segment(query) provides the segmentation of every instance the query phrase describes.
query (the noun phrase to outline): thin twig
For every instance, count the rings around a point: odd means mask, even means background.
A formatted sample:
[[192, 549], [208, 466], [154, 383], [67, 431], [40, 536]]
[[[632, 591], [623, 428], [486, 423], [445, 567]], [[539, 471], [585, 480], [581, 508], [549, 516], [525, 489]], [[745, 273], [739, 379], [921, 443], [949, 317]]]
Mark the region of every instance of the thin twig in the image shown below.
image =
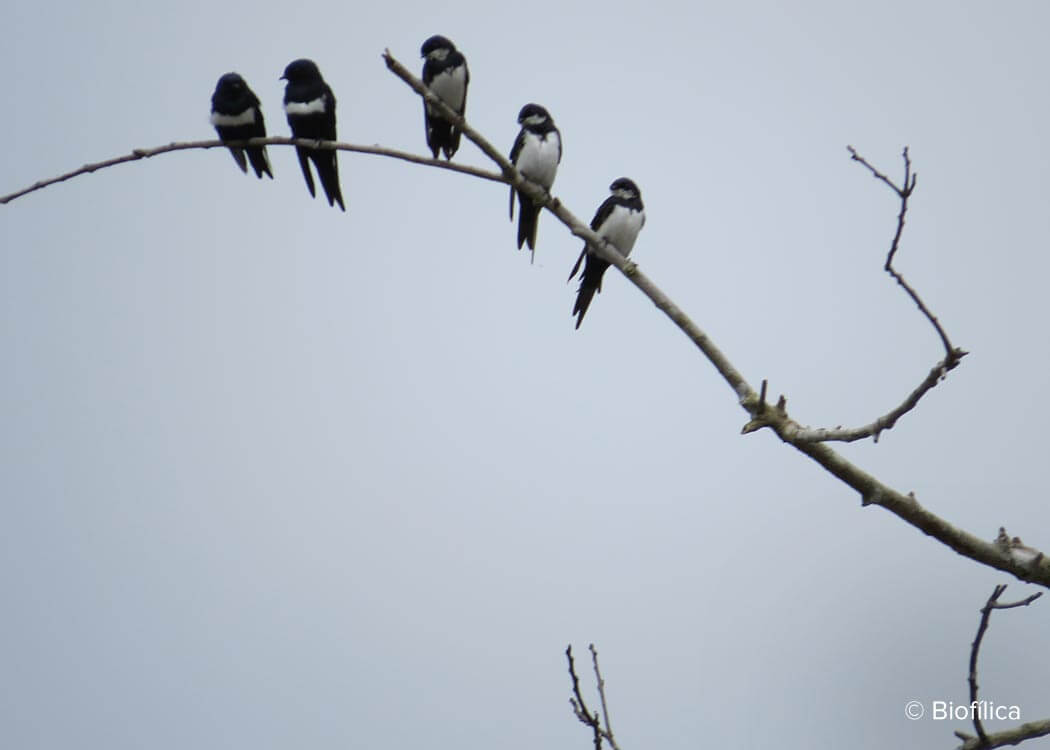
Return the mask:
[[604, 735], [614, 750], [619, 750], [618, 746], [615, 740], [608, 711], [605, 690], [605, 682], [601, 674], [598, 661], [598, 655], [595, 647], [593, 643], [588, 645], [592, 656], [593, 667], [602, 708], [602, 713], [605, 725]]
[[897, 194], [901, 201], [896, 230], [883, 269], [891, 275], [906, 292], [935, 329], [939, 336], [945, 349], [947, 361], [956, 361], [966, 353], [961, 352], [953, 347], [944, 329], [916, 292], [893, 266], [893, 261], [899, 248], [908, 206], [908, 200], [915, 188], [918, 176], [912, 173], [908, 147], [904, 147], [902, 154], [904, 162], [904, 177], [902, 186], [898, 186], [876, 169], [859, 154], [854, 147], [848, 146], [851, 158], [866, 167], [878, 179], [886, 184]]
[[908, 396], [902, 403], [870, 424], [853, 428], [804, 428], [798, 434], [797, 439], [806, 442], [828, 441], [851, 442], [871, 437], [877, 442], [881, 432], [893, 427], [899, 418], [916, 407], [920, 399], [943, 379], [949, 370], [957, 366], [961, 358], [966, 352], [961, 352], [953, 359], [944, 359], [935, 364], [926, 377]]
[[[1007, 587], [1006, 583], [995, 586], [991, 595], [982, 609], [980, 622], [970, 653], [968, 678], [971, 707], [979, 706], [978, 699], [977, 666], [980, 647], [984, 636], [989, 624], [991, 613], [994, 609], [1009, 609], [1023, 606], [1027, 606], [1041, 596], [1043, 592], [1038, 592], [1022, 600], [1007, 604], [999, 604], [998, 600]], [[979, 741], [976, 747], [981, 748], [988, 748], [992, 746], [980, 720], [979, 711], [971, 710], [973, 723]]]
[[877, 442], [882, 431], [892, 428], [901, 417], [915, 408], [922, 397], [944, 379], [947, 373], [958, 365], [967, 352], [952, 346], [944, 328], [930, 311], [914, 289], [894, 267], [893, 262], [899, 249], [908, 207], [908, 201], [916, 186], [917, 176], [913, 173], [908, 148], [903, 148], [904, 177], [902, 186], [898, 186], [888, 177], [873, 166], [852, 147], [847, 146], [852, 159], [867, 168], [875, 178], [887, 185], [901, 200], [895, 231], [883, 268], [905, 291], [933, 326], [941, 340], [947, 355], [932, 368], [928, 375], [908, 396], [901, 404], [867, 425], [853, 428], [806, 428], [799, 433], [796, 439], [809, 442], [824, 441], [850, 442], [871, 437]]
[[[979, 652], [983, 637], [987, 629], [991, 612], [998, 598], [1007, 586], [1003, 584], [995, 587], [985, 606], [981, 610], [982, 614], [977, 632], [970, 653], [968, 679], [971, 706], [976, 706], [978, 698], [977, 665]], [[980, 746], [986, 747], [988, 740], [977, 711], [972, 711], [972, 719], [976, 733], [980, 741]]]
[[603, 734], [599, 717], [597, 711], [592, 714], [587, 708], [585, 701], [580, 690], [579, 681], [575, 669], [571, 643], [565, 651], [568, 662], [569, 672], [571, 677], [574, 697], [570, 697], [570, 703], [578, 720], [592, 729], [595, 750], [601, 750], [601, 743]]
[[25, 188], [0, 197], [0, 204], [6, 204], [25, 195], [57, 183], [102, 169], [167, 153], [184, 150], [217, 148], [229, 145], [242, 147], [263, 145], [304, 146], [314, 148], [340, 150], [388, 157], [462, 173], [492, 181], [503, 182], [508, 181], [501, 175], [466, 165], [436, 159], [375, 145], [371, 146], [338, 142], [316, 141], [283, 137], [267, 137], [226, 144], [218, 140], [183, 142], [173, 142], [166, 145], [145, 149], [135, 149], [129, 154], [89, 164], [55, 177], [39, 181]]

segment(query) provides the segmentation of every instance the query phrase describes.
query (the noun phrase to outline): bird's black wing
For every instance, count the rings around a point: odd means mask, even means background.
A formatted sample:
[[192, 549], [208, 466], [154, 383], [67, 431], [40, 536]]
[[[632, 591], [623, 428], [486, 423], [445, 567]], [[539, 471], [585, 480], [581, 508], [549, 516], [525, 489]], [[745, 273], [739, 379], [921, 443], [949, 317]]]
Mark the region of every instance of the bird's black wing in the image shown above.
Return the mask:
[[[318, 150], [311, 151], [311, 156], [317, 169], [319, 178], [330, 206], [337, 202], [342, 210], [346, 211], [341, 191], [338, 174], [337, 151], [333, 149]], [[333, 142], [337, 140], [336, 127], [336, 101], [333, 93], [326, 83], [324, 88], [325, 110], [321, 127], [321, 139]]]
[[[273, 179], [272, 170], [268, 158], [265, 146], [251, 146], [246, 149], [248, 158], [258, 178], [262, 178], [264, 173]], [[259, 99], [251, 92], [255, 114], [255, 121], [252, 128], [251, 138], [266, 138], [265, 122], [261, 111]]]
[[[525, 139], [526, 131], [523, 127], [519, 132], [512, 147], [509, 157], [509, 161], [517, 167], [517, 159], [524, 145]], [[514, 215], [514, 201], [515, 189], [511, 185], [510, 190], [509, 212], [510, 220], [513, 221]]]
[[590, 224], [590, 228], [597, 232], [599, 229], [609, 217], [612, 213], [614, 209], [621, 202], [614, 196], [609, 196], [600, 206], [597, 211]]

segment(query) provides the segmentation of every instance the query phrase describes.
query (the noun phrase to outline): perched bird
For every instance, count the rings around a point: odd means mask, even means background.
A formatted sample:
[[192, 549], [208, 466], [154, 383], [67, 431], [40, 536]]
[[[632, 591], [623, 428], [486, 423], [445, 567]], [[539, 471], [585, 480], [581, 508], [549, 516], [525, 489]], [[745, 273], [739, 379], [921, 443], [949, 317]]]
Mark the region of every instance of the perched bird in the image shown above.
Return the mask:
[[[336, 101], [332, 91], [323, 79], [316, 64], [309, 59], [299, 59], [288, 64], [281, 79], [287, 81], [284, 99], [284, 109], [294, 138], [336, 141]], [[315, 188], [308, 161], [312, 160], [330, 206], [337, 202], [341, 209], [345, 210], [338, 177], [337, 151], [296, 146], [297, 154], [311, 197], [315, 196]]]
[[[611, 195], [601, 204], [590, 224], [591, 229], [608, 242], [625, 258], [630, 254], [638, 234], [645, 223], [644, 208], [638, 187], [629, 178], [619, 178], [610, 185]], [[602, 276], [610, 264], [588, 251], [587, 245], [571, 271], [569, 281], [575, 276], [582, 262], [586, 259], [572, 315], [578, 315], [575, 328], [579, 328], [595, 293], [600, 292]]]
[[[231, 72], [220, 77], [212, 97], [211, 122], [223, 142], [242, 141], [258, 137], [266, 137], [265, 125], [258, 98], [239, 74]], [[242, 172], [247, 173], [246, 154], [258, 178], [262, 178], [263, 174], [273, 177], [265, 146], [234, 147], [230, 145], [229, 150]]]
[[[469, 71], [464, 57], [450, 40], [436, 34], [425, 41], [421, 49], [421, 55], [425, 60], [422, 77], [424, 83], [451, 108], [462, 116], [465, 110], [466, 95], [469, 82]], [[431, 104], [424, 102], [426, 140], [435, 160], [442, 149], [447, 159], [451, 159], [459, 147], [461, 131], [432, 110]]]
[[[510, 160], [525, 178], [540, 185], [549, 192], [553, 184], [562, 153], [562, 147], [560, 133], [547, 110], [538, 104], [529, 103], [520, 110], [517, 120], [521, 127], [510, 154]], [[526, 241], [534, 256], [540, 207], [519, 190], [519, 220], [517, 242], [519, 250]], [[510, 193], [510, 217], [513, 221], [515, 191], [512, 186]]]

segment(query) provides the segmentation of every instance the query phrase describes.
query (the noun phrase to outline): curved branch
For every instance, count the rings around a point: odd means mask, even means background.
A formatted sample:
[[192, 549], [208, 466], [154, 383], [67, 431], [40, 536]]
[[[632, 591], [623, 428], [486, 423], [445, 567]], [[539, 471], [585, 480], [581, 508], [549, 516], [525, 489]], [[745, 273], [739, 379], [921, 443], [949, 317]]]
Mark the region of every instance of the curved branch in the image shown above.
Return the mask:
[[601, 750], [601, 743], [604, 738], [614, 750], [620, 750], [609, 724], [608, 713], [604, 688], [604, 682], [599, 669], [596, 650], [592, 643], [589, 647], [590, 650], [605, 723], [605, 728], [601, 724], [602, 720], [597, 710], [591, 711], [587, 708], [585, 701], [580, 690], [579, 679], [576, 673], [571, 643], [565, 652], [567, 658], [570, 677], [572, 682], [573, 694], [570, 698], [570, 704], [577, 719], [592, 730], [595, 750]]
[[879, 505], [924, 533], [935, 538], [961, 555], [988, 566], [1011, 574], [1021, 580], [1050, 588], [1050, 559], [1037, 550], [1027, 547], [1022, 550], [1004, 545], [999, 541], [987, 542], [957, 527], [921, 506], [913, 493], [903, 494], [887, 486], [834, 451], [826, 443], [800, 442], [794, 437], [804, 430], [787, 414], [782, 396], [781, 402], [747, 424], [743, 430], [750, 433], [765, 426], [773, 429], [780, 439], [808, 456], [861, 495], [863, 505]]
[[[963, 748], [967, 750], [976, 750], [980, 748], [993, 748], [1009, 744], [1016, 745], [1028, 739], [1050, 734], [1050, 720], [1026, 723], [1011, 730], [990, 735], [986, 733], [981, 722], [980, 711], [971, 709], [976, 737], [957, 731], [956, 736], [964, 740]], [[998, 600], [1007, 587], [1005, 583], [996, 586], [981, 611], [981, 617], [975, 638], [971, 647], [968, 678], [970, 703], [971, 707], [978, 707], [977, 662], [982, 641], [988, 627], [992, 611], [996, 609], [1008, 609], [1027, 606], [1042, 596], [1042, 592], [1037, 592], [1019, 601], [1000, 605]], [[1006, 534], [1005, 529], [1000, 529], [999, 543], [1011, 547], [1023, 547], [1019, 539], [1010, 540]]]
[[[863, 505], [877, 504], [966, 557], [1011, 574], [1020, 579], [1050, 587], [1050, 560], [1037, 550], [1001, 547], [981, 540], [922, 508], [911, 493], [906, 496], [882, 483], [821, 443], [812, 439], [813, 430], [805, 428], [788, 416], [783, 395], [774, 407], [767, 404], [763, 393], [761, 397], [708, 336], [631, 261], [627, 260], [541, 187], [525, 179], [504, 156], [386, 52], [384, 58], [388, 67], [456, 125], [500, 167], [501, 174], [382, 147], [275, 137], [225, 144], [217, 140], [174, 143], [152, 149], [136, 149], [132, 154], [84, 166], [55, 178], [38, 182], [23, 190], [0, 198], [4, 204], [28, 193], [68, 179], [114, 165], [179, 150], [216, 148], [228, 145], [293, 145], [358, 152], [395, 158], [512, 185], [552, 212], [572, 233], [590, 246], [592, 252], [618, 269], [632, 283], [685, 334], [706, 357], [735, 392], [739, 403], [752, 418], [741, 431], [747, 433], [769, 426], [780, 439], [804, 453], [861, 495]], [[950, 348], [948, 357], [933, 370], [927, 380], [934, 381], [955, 364], [964, 353]], [[916, 402], [930, 388], [921, 386], [908, 398]], [[897, 245], [904, 214], [902, 210], [888, 266]], [[879, 178], [901, 193], [890, 181], [857, 156]], [[908, 187], [901, 199], [909, 195], [915, 181], [908, 171]], [[901, 413], [915, 405], [905, 401]], [[939, 331], [939, 324], [927, 313]], [[900, 416], [891, 412], [893, 420]]]
[[946, 358], [936, 363], [923, 381], [899, 406], [867, 425], [854, 428], [806, 428], [799, 431], [796, 439], [803, 442], [819, 442], [828, 441], [851, 442], [871, 437], [877, 442], [880, 434], [884, 430], [892, 428], [900, 417], [912, 410], [923, 396], [946, 377], [947, 372], [957, 366], [961, 357], [967, 353], [959, 351], [959, 356], [952, 359]]
[[893, 261], [898, 250], [907, 211], [907, 202], [916, 187], [917, 175], [912, 173], [908, 146], [904, 147], [902, 154], [905, 169], [902, 186], [898, 186], [870, 165], [852, 146], [847, 146], [852, 158], [870, 170], [876, 178], [886, 183], [901, 198], [901, 204], [896, 231], [884, 265], [884, 270], [891, 275], [906, 292], [935, 329], [945, 347], [946, 355], [949, 359], [956, 355], [957, 350], [952, 346], [946, 333], [936, 317], [928, 309], [920, 297], [893, 266]]
[[[972, 644], [969, 662], [968, 684], [971, 706], [978, 706], [977, 664], [981, 644], [988, 627], [991, 614], [994, 609], [1009, 609], [1029, 605], [1041, 596], [1043, 592], [1038, 592], [1022, 600], [1007, 604], [998, 604], [998, 599], [1007, 587], [1006, 583], [996, 586], [985, 605], [981, 610], [981, 617], [975, 639]], [[972, 719], [979, 742], [979, 747], [990, 747], [989, 738], [982, 725], [979, 711], [972, 711]]]
[[598, 655], [596, 649], [593, 644], [589, 644], [589, 649], [592, 656], [592, 662], [602, 709], [602, 714], [605, 725], [605, 734], [610, 744], [615, 750], [619, 750], [617, 743], [615, 741], [608, 710], [605, 692], [605, 681], [601, 674], [598, 659]]
[[[885, 485], [847, 460], [823, 443], [805, 439], [808, 431], [788, 416], [783, 395], [775, 407], [770, 407], [699, 327], [638, 269], [637, 264], [624, 258], [571, 213], [559, 201], [523, 177], [497, 150], [391, 55], [388, 50], [382, 55], [387, 67], [454, 124], [500, 167], [506, 180], [552, 212], [573, 234], [588, 243], [594, 253], [614, 266], [661, 310], [701, 351], [736, 393], [740, 404], [753, 417], [743, 429], [745, 434], [766, 427], [773, 429], [780, 438], [811, 458], [861, 495], [863, 504], [879, 505], [964, 556], [1027, 581], [1050, 587], [1050, 560], [1041, 555], [1022, 558], [957, 528], [938, 516], [922, 508], [912, 494], [905, 495]], [[909, 174], [910, 186], [914, 188], [914, 177]], [[898, 230], [904, 223], [901, 213]]]
[[229, 146], [254, 146], [265, 145], [306, 146], [312, 148], [330, 149], [383, 156], [458, 172], [492, 181], [506, 182], [505, 178], [498, 174], [465, 165], [452, 163], [384, 147], [281, 137], [265, 137], [246, 141], [225, 143], [217, 139], [186, 142], [173, 142], [163, 146], [145, 149], [135, 149], [129, 154], [89, 164], [55, 177], [39, 181], [28, 187], [0, 197], [0, 204], [6, 204], [25, 195], [61, 182], [106, 168], [171, 152], [196, 149], [206, 149]]
[[922, 397], [942, 380], [948, 372], [956, 367], [967, 352], [952, 346], [944, 329], [916, 292], [893, 266], [893, 261], [899, 248], [908, 208], [908, 200], [915, 188], [917, 177], [911, 170], [911, 163], [908, 148], [903, 148], [904, 172], [903, 186], [898, 186], [885, 175], [877, 170], [852, 147], [848, 146], [851, 158], [866, 167], [874, 177], [889, 186], [900, 199], [900, 208], [897, 219], [897, 225], [883, 269], [892, 276], [915, 303], [932, 325], [940, 338], [946, 352], [946, 357], [936, 364], [922, 382], [899, 406], [865, 426], [853, 428], [813, 428], [802, 431], [796, 439], [804, 441], [833, 441], [850, 442], [870, 437], [876, 442], [882, 431], [893, 427], [899, 418], [913, 409]]

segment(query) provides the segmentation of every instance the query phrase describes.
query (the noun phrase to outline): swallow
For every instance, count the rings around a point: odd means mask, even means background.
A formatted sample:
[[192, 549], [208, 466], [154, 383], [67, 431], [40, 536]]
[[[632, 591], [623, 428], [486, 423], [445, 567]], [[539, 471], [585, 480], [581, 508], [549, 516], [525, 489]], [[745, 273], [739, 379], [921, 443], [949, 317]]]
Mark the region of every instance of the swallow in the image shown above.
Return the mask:
[[[316, 64], [309, 59], [298, 59], [288, 64], [281, 79], [287, 81], [284, 98], [284, 107], [288, 123], [295, 138], [315, 140], [336, 141], [336, 100], [331, 89], [323, 79]], [[315, 197], [315, 188], [309, 165], [311, 159], [331, 207], [336, 203], [345, 211], [338, 175], [337, 151], [333, 149], [319, 149], [297, 146], [296, 151], [311, 196]]]
[[[210, 120], [222, 142], [240, 141], [266, 137], [265, 125], [258, 98], [239, 74], [231, 72], [220, 76], [211, 100], [212, 104]], [[251, 163], [257, 177], [261, 179], [264, 173], [274, 179], [265, 146], [249, 146], [245, 147], [229, 146], [229, 150], [241, 171], [247, 173], [247, 161]]]
[[[519, 112], [517, 120], [521, 128], [510, 153], [510, 160], [524, 177], [541, 186], [549, 193], [553, 184], [562, 154], [561, 136], [548, 111], [538, 104], [531, 103], [525, 105]], [[519, 250], [527, 242], [534, 260], [535, 245], [539, 216], [542, 209], [523, 193], [518, 191], [519, 217], [517, 244]], [[510, 191], [510, 220], [514, 218], [514, 191], [513, 186]]]
[[[464, 114], [469, 77], [469, 72], [465, 58], [450, 40], [436, 34], [425, 41], [421, 49], [421, 56], [425, 59], [422, 77], [424, 83], [436, 95], [461, 116]], [[432, 109], [431, 105], [424, 101], [425, 128], [427, 144], [436, 160], [440, 151], [444, 152], [446, 159], [451, 159], [459, 147], [461, 131]]]
[[[600, 206], [590, 224], [591, 229], [601, 238], [612, 245], [624, 258], [628, 257], [645, 222], [644, 206], [641, 199], [640, 190], [631, 179], [620, 177], [609, 186], [611, 193]], [[610, 264], [589, 251], [589, 246], [585, 245], [569, 276], [569, 281], [573, 278], [586, 258], [581, 280], [572, 314], [577, 316], [575, 328], [579, 328], [595, 293], [601, 291], [602, 277]]]

